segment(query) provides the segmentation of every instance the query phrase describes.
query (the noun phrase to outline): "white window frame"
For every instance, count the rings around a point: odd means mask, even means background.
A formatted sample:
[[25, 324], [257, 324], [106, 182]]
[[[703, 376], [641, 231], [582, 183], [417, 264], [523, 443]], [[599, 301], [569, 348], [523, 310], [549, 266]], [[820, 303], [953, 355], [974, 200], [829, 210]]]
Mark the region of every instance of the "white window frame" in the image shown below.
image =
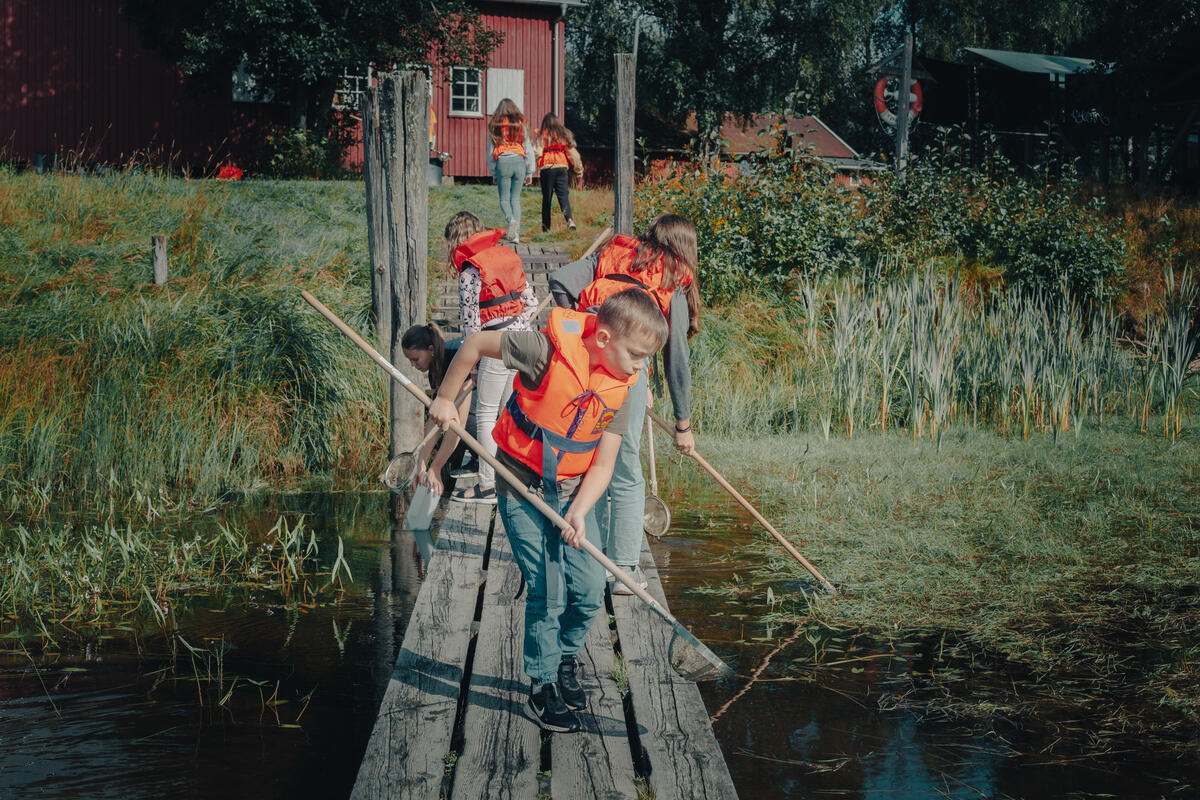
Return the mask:
[[368, 65], [364, 73], [353, 73], [347, 70], [338, 77], [338, 84], [335, 90], [334, 101], [332, 105], [334, 109], [358, 112], [361, 107], [362, 97], [366, 89], [372, 85], [374, 74], [372, 67]]
[[[484, 98], [483, 89], [483, 70], [477, 67], [457, 66], [450, 66], [449, 71], [449, 108], [448, 115], [454, 117], [472, 117], [479, 118], [485, 116], [482, 107]], [[472, 73], [476, 76], [473, 84], [475, 91], [474, 98], [476, 107], [475, 111], [455, 109], [455, 100], [470, 100], [472, 95], [466, 94], [455, 95], [456, 76], [465, 73]], [[470, 87], [473, 83], [465, 78], [459, 81], [466, 87]]]

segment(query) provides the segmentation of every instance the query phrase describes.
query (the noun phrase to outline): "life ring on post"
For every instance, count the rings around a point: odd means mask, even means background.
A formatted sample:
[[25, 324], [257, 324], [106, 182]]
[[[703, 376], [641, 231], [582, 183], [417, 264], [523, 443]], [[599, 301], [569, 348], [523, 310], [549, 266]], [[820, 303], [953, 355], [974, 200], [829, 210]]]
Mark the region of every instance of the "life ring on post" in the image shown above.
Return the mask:
[[[889, 82], [893, 80], [898, 85], [900, 80], [883, 76], [876, 81], [873, 92], [874, 107], [878, 116], [883, 123], [889, 127], [896, 127], [897, 115], [888, 105], [888, 99], [895, 99], [898, 110], [899, 96], [898, 89], [889, 90]], [[923, 109], [923, 90], [919, 81], [913, 79], [910, 88], [911, 101], [909, 106], [910, 112], [909, 119], [911, 124]]]

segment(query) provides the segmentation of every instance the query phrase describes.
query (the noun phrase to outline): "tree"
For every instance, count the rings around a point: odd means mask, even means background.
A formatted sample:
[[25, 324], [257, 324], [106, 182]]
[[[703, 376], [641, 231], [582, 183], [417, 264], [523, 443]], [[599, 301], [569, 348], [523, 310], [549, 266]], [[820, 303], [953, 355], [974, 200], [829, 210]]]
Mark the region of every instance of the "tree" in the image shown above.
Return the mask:
[[569, 32], [573, 61], [573, 87], [586, 116], [594, 119], [596, 110], [614, 97], [612, 53], [632, 50], [635, 28], [638, 32], [638, 105], [680, 124], [690, 111], [696, 114], [701, 152], [713, 152], [724, 113], [742, 116], [787, 108], [803, 112], [832, 104], [842, 96], [861, 56], [865, 23], [874, 17], [884, 0], [815, 0], [806, 4], [785, 0], [597, 0], [571, 19]]
[[184, 73], [214, 88], [227, 89], [230, 76], [240, 65], [254, 78], [261, 98], [272, 94], [274, 101], [290, 105], [294, 126], [321, 131], [328, 130], [334, 94], [343, 72], [360, 73], [370, 64], [381, 70], [408, 63], [483, 65], [502, 37], [482, 24], [478, 11], [465, 0], [444, 0], [436, 5], [428, 0], [193, 0], [127, 0], [124, 14], [137, 25], [144, 41], [178, 64]]

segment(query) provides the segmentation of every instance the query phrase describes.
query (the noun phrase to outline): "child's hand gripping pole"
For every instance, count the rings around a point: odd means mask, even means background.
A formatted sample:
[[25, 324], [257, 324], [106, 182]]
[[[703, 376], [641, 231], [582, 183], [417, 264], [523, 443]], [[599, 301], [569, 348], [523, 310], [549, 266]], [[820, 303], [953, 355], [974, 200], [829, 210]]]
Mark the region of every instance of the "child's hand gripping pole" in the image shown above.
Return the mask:
[[[615, 564], [590, 542], [583, 538], [580, 542], [582, 549], [599, 562], [674, 629], [669, 655], [673, 667], [682, 677], [695, 681], [728, 677], [734, 673], [732, 669], [693, 635], [627, 573]], [[396, 380], [427, 408], [433, 403], [418, 387], [351, 328], [307, 291], [301, 291], [302, 298], [327, 319]], [[478, 456], [494, 467], [497, 475], [502, 478], [522, 496], [561, 529], [571, 528], [566, 520], [526, 487], [458, 423], [451, 423], [449, 429], [459, 436]]]

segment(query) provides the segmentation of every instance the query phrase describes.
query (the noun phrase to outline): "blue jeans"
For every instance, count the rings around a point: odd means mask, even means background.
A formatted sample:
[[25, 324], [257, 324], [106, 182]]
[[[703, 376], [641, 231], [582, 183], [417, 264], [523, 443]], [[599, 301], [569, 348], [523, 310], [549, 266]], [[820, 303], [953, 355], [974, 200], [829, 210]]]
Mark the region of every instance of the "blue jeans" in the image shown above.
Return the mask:
[[[587, 633], [603, 602], [604, 572], [599, 562], [583, 551], [574, 549], [562, 542], [559, 529], [531, 504], [521, 498], [502, 495], [498, 497], [498, 509], [517, 564], [527, 584], [523, 648], [524, 669], [535, 686], [556, 681], [559, 663], [563, 657], [575, 655], [583, 648]], [[585, 521], [587, 538], [595, 544], [598, 538], [594, 514], [589, 513]]]
[[645, 485], [640, 458], [640, 438], [644, 426], [648, 379], [647, 371], [643, 369], [637, 382], [628, 392], [624, 402], [629, 405], [629, 428], [622, 439], [610, 484], [596, 504], [595, 512], [603, 537], [604, 551], [618, 566], [633, 567], [639, 563], [644, 530]]
[[499, 194], [500, 207], [508, 226], [507, 230], [510, 235], [519, 235], [521, 218], [520, 196], [526, 173], [526, 162], [523, 156], [511, 153], [501, 154], [496, 163], [496, 175]]

